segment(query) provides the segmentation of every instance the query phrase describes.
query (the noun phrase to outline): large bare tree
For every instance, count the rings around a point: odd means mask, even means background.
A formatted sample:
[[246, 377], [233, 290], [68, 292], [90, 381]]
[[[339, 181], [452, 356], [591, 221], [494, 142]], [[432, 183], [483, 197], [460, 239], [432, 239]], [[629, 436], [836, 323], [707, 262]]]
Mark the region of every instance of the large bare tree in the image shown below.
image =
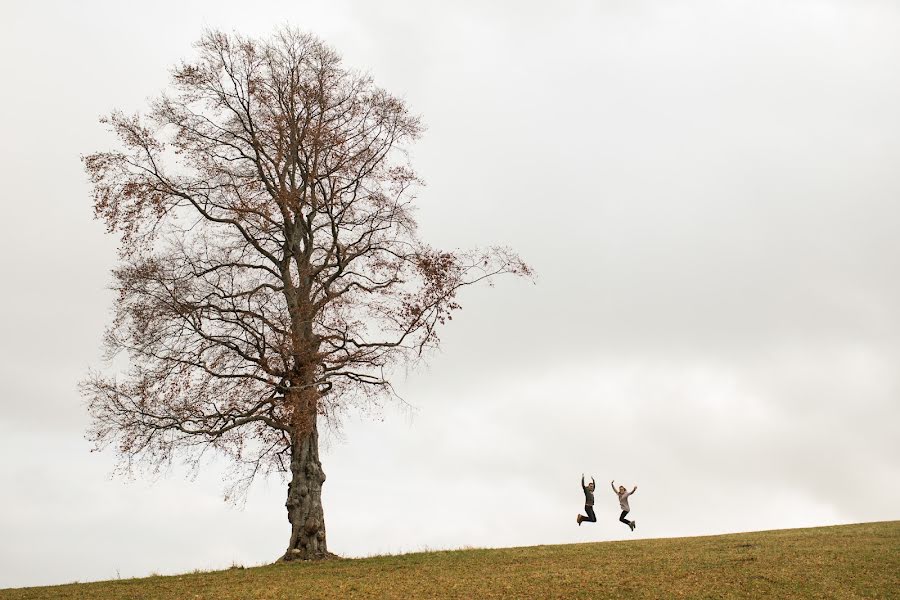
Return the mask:
[[370, 78], [342, 66], [338, 54], [313, 36], [285, 28], [265, 41], [211, 31], [200, 39], [195, 60], [173, 69], [171, 90], [155, 100], [145, 116], [114, 113], [102, 120], [117, 134], [117, 149], [88, 155], [83, 160], [92, 182], [96, 216], [120, 236], [119, 264], [114, 271], [115, 315], [104, 342], [108, 357], [127, 355], [127, 366], [119, 373], [92, 372], [82, 383], [93, 424], [89, 434], [99, 449], [113, 443], [125, 465], [164, 465], [177, 455], [194, 461], [211, 448], [234, 459], [233, 488], [244, 491], [256, 475], [279, 471], [289, 474], [286, 506], [291, 533], [284, 560], [328, 557], [321, 491], [325, 477], [319, 458], [319, 426], [352, 405], [364, 405], [391, 393], [389, 378], [398, 365], [416, 359], [438, 343], [437, 330], [459, 306], [455, 298], [459, 288], [502, 274], [531, 275], [529, 267], [507, 248], [468, 252], [440, 252], [419, 241], [411, 208], [418, 179], [406, 160], [406, 147], [420, 135], [421, 125], [402, 101], [373, 84]]

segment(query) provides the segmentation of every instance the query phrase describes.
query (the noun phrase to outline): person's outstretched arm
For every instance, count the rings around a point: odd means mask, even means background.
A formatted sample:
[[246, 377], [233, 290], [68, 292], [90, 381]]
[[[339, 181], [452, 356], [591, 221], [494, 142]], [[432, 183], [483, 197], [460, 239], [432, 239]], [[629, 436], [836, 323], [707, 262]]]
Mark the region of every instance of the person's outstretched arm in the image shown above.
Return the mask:
[[611, 486], [614, 493], [618, 494], [617, 490], [616, 489], [614, 484], [614, 480], [611, 480]]
[[581, 485], [584, 490], [585, 486], [586, 488], [584, 480], [584, 476], [582, 473], [581, 481]]
[[636, 484], [633, 489], [629, 494], [630, 495], [631, 495], [636, 492], [637, 488]]

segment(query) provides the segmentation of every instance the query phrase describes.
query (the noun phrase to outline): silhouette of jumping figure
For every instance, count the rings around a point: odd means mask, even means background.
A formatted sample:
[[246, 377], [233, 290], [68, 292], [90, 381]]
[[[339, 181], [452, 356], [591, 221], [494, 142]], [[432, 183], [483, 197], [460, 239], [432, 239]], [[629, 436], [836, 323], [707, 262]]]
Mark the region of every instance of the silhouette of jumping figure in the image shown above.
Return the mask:
[[585, 497], [585, 511], [587, 515], [586, 517], [580, 514], [577, 515], [577, 522], [579, 527], [583, 521], [596, 522], [597, 520], [593, 509], [594, 499], [593, 493], [595, 488], [594, 478], [591, 476], [591, 483], [586, 486], [585, 483], [584, 476], [582, 473], [581, 484]]
[[613, 490], [617, 495], [619, 499], [619, 503], [622, 510], [619, 520], [629, 526], [633, 532], [637, 524], [635, 520], [630, 521], [625, 518], [630, 511], [630, 508], [628, 500], [629, 496], [633, 494], [637, 489], [636, 485], [631, 492], [627, 492], [625, 486], [619, 486], [618, 491], [614, 484], [614, 480], [611, 481], [611, 486]]

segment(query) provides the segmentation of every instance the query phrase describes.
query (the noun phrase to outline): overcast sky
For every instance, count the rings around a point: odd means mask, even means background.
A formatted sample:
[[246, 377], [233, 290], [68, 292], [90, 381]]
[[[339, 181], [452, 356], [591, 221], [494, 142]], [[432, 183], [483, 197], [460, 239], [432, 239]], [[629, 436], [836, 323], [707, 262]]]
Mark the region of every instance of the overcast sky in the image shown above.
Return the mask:
[[[285, 22], [317, 34], [390, 91], [403, 97], [429, 128], [411, 158], [428, 185], [419, 193], [421, 238], [445, 249], [508, 243], [538, 271], [537, 284], [511, 279], [462, 294], [463, 310], [444, 331], [442, 351], [396, 384], [408, 406], [390, 406], [348, 419], [342, 431], [326, 434], [324, 503], [330, 550], [345, 556], [471, 546], [509, 546], [704, 534], [900, 519], [900, 183], [900, 7], [896, 2], [834, 1], [379, 2], [186, 0], [177, 2], [3, 2], [0, 6], [0, 176], [0, 286], [0, 588], [261, 564], [276, 559], [287, 545], [286, 485], [277, 478], [257, 483], [243, 509], [222, 502], [222, 466], [213, 460], [193, 481], [179, 468], [157, 481], [111, 478], [113, 453], [91, 453], [83, 434], [89, 422], [75, 386], [89, 367], [100, 367], [100, 336], [111, 315], [110, 273], [117, 243], [92, 216], [91, 198], [79, 157], [114, 143], [96, 119], [113, 109], [140, 110], [167, 85], [169, 66], [188, 57], [205, 26], [263, 37]], [[576, 526], [582, 472], [598, 478], [597, 524]], [[640, 486], [630, 503], [639, 528], [633, 534], [621, 523], [609, 480]]]

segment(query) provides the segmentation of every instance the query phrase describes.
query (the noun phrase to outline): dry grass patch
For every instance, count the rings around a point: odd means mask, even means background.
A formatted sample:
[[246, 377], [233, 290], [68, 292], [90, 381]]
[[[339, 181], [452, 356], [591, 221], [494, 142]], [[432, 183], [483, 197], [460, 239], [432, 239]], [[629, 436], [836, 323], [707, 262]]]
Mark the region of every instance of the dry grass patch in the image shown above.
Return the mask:
[[258, 600], [378, 598], [383, 599], [542, 599], [615, 598], [619, 600], [671, 598], [720, 599], [744, 598], [821, 599], [900, 598], [900, 521], [878, 523], [703, 537], [498, 549], [471, 549], [302, 564], [286, 564], [203, 573], [36, 588], [0, 590], [0, 600]]

